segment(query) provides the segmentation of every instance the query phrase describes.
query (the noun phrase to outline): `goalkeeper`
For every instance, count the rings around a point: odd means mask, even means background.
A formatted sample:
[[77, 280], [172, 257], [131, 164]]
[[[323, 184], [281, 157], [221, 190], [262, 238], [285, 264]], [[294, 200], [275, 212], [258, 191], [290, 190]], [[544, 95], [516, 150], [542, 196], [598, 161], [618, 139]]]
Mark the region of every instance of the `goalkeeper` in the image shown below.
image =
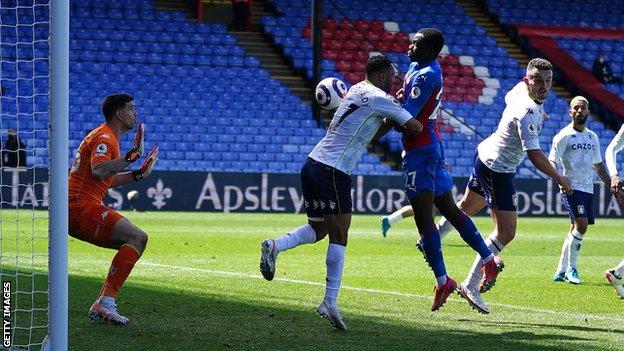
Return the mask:
[[83, 140], [78, 149], [69, 174], [69, 234], [73, 237], [101, 247], [118, 250], [112, 261], [108, 274], [98, 297], [89, 310], [89, 318], [93, 321], [111, 323], [117, 325], [125, 325], [129, 320], [117, 312], [115, 301], [117, 295], [136, 262], [144, 251], [147, 243], [147, 234], [135, 226], [127, 218], [101, 203], [109, 188], [139, 181], [149, 175], [158, 158], [158, 147], [154, 146], [139, 169], [132, 171], [123, 171], [127, 166], [139, 160], [144, 150], [144, 124], [138, 125], [132, 149], [122, 156], [118, 142], [124, 133], [135, 128], [138, 117], [133, 101], [133, 97], [127, 94], [114, 94], [106, 97], [102, 105], [102, 110], [106, 121], [88, 134]]

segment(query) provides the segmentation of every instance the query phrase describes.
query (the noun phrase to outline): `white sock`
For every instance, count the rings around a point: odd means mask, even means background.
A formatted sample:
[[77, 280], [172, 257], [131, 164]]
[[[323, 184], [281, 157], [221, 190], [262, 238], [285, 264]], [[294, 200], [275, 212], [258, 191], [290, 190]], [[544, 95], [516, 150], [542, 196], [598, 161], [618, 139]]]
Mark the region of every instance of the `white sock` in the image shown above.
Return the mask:
[[622, 260], [619, 265], [615, 268], [614, 267], [615, 274], [617, 277], [622, 278], [624, 275], [624, 260]]
[[403, 219], [403, 208], [400, 209], [394, 212], [390, 215], [388, 216], [388, 220], [390, 224], [393, 224]]
[[560, 259], [559, 262], [557, 269], [557, 273], [565, 272], [567, 269], [568, 261], [569, 254], [568, 256], [571, 239], [570, 234], [569, 232], [565, 239], [562, 246]]
[[104, 306], [111, 306], [115, 304], [115, 298], [107, 296], [101, 296], [99, 300], [100, 300], [100, 304]]
[[341, 283], [346, 247], [338, 244], [330, 243], [327, 250], [326, 259], [327, 274], [326, 275], [326, 290], [324, 300], [331, 305], [335, 305], [338, 295]]
[[308, 224], [297, 228], [291, 232], [279, 238], [274, 240], [275, 246], [277, 251], [279, 252], [291, 249], [302, 244], [314, 243], [316, 240], [316, 234], [313, 228]]
[[448, 220], [444, 217], [442, 217], [437, 224], [437, 228], [439, 232], [440, 236], [441, 240], [442, 239], [454, 229], [454, 228]]
[[[471, 269], [468, 275], [463, 283], [473, 290], [478, 289], [482, 276], [481, 268], [483, 261], [479, 254], [477, 254], [475, 260]], [[491, 234], [489, 238], [485, 240], [487, 247], [491, 250], [492, 254], [497, 255], [503, 250], [504, 246], [496, 239], [492, 235]]]
[[574, 228], [570, 234], [571, 238], [570, 237], [569, 254], [569, 268], [577, 269], [578, 262], [582, 241], [583, 235]]

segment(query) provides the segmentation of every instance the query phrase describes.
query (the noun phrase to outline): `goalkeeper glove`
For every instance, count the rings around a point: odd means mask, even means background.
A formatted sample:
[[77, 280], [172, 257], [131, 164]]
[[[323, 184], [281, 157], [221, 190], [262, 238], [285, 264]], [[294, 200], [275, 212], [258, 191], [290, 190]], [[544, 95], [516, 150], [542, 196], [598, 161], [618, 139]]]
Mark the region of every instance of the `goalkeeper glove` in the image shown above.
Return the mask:
[[158, 147], [156, 144], [152, 149], [147, 156], [141, 166], [138, 170], [132, 171], [132, 175], [135, 181], [137, 182], [150, 175], [154, 166], [158, 159]]
[[132, 149], [126, 153], [125, 157], [125, 161], [131, 163], [135, 162], [140, 158], [143, 153], [144, 149], [144, 125], [142, 122], [139, 126], [137, 131], [135, 135], [134, 142]]

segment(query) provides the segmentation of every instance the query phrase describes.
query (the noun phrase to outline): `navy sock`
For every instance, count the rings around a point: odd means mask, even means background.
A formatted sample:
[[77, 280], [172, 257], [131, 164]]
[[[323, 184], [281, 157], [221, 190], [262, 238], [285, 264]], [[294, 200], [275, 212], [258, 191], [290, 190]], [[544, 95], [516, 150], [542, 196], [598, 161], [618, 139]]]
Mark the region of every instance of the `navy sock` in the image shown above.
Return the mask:
[[451, 222], [460, 224], [456, 228], [460, 234], [463, 240], [484, 259], [488, 258], [492, 253], [485, 243], [474, 223], [466, 214], [462, 213], [456, 219], [456, 223], [455, 221]]
[[423, 246], [428, 262], [432, 269], [436, 278], [444, 277], [447, 273], [445, 267], [443, 256], [441, 249], [441, 242], [439, 233], [437, 229], [434, 227], [420, 233]]

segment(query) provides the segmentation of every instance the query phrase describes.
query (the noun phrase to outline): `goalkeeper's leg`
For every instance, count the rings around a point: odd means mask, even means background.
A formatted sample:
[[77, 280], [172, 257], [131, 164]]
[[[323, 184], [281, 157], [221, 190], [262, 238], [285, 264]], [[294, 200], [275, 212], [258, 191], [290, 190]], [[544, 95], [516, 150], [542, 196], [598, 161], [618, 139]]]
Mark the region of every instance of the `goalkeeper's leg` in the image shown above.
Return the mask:
[[124, 283], [128, 277], [134, 266], [144, 251], [148, 240], [147, 234], [135, 226], [125, 218], [121, 218], [114, 224], [109, 247], [118, 248], [118, 250], [112, 261], [107, 277], [103, 285], [99, 296], [92, 306], [89, 313], [91, 320], [96, 321], [102, 321], [120, 325], [125, 325], [129, 319], [121, 315], [117, 311], [115, 300]]

